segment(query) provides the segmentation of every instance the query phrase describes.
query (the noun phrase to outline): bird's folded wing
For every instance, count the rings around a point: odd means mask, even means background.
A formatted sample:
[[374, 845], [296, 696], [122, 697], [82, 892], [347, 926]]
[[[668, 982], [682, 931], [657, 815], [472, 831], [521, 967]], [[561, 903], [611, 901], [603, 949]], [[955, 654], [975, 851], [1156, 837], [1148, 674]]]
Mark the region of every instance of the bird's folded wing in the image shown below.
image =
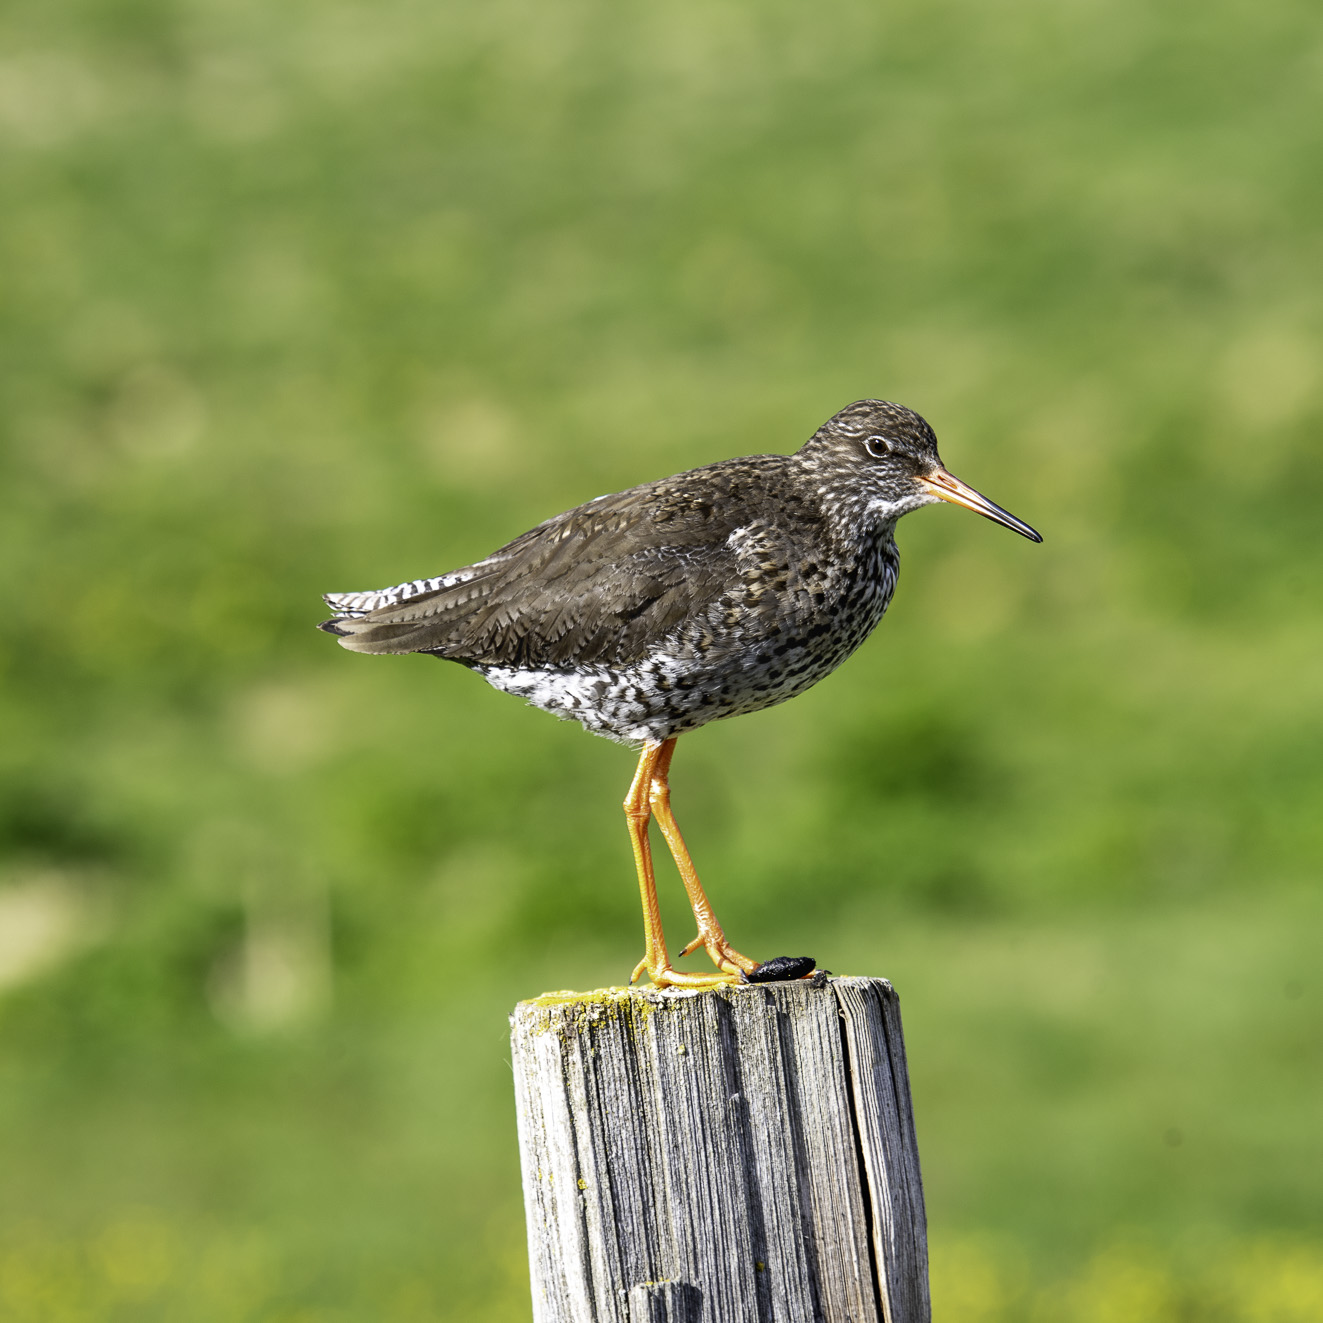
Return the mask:
[[[617, 666], [638, 660], [684, 620], [714, 600], [740, 575], [730, 536], [741, 524], [741, 503], [716, 490], [710, 499], [696, 499], [691, 488], [680, 503], [670, 498], [664, 483], [652, 485], [587, 503], [542, 524], [475, 565], [440, 578], [443, 585], [328, 624], [349, 650], [374, 653], [428, 652], [465, 663], [530, 667], [603, 664]], [[352, 597], [371, 598], [365, 594], [329, 598], [332, 605], [353, 611]]]

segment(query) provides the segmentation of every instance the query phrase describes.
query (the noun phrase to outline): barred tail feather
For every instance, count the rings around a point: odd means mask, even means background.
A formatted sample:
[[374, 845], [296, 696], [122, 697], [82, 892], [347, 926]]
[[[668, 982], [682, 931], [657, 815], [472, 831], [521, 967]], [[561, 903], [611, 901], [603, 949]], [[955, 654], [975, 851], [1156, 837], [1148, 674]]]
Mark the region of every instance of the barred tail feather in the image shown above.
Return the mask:
[[432, 650], [436, 642], [434, 623], [436, 598], [459, 586], [487, 576], [491, 572], [492, 558], [436, 577], [415, 580], [378, 590], [325, 594], [324, 599], [334, 613], [333, 618], [319, 623], [319, 628], [337, 637], [342, 646], [351, 651], [366, 653], [404, 653], [420, 650]]
[[432, 578], [415, 580], [383, 589], [357, 592], [324, 594], [324, 600], [337, 617], [358, 618], [383, 607], [397, 604], [415, 596], [435, 591], [461, 581], [466, 577], [464, 571]]

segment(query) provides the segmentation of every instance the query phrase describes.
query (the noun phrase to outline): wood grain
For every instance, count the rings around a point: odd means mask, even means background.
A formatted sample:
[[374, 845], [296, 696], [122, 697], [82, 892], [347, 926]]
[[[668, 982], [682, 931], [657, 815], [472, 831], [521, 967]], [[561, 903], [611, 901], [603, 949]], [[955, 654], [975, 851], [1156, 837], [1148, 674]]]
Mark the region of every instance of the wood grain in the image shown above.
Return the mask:
[[885, 980], [818, 976], [815, 980], [703, 991], [612, 989], [590, 994], [551, 994], [519, 1005], [511, 1019], [535, 1323], [927, 1323], [929, 1316], [923, 1199], [897, 999]]

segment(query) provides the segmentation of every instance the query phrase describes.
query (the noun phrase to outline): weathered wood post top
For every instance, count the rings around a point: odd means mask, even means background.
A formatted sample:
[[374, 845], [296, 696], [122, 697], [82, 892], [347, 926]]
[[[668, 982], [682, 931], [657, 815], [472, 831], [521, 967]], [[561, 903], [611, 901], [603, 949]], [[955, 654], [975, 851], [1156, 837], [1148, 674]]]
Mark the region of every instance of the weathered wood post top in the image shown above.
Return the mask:
[[607, 989], [585, 994], [553, 993], [520, 1004], [512, 1017], [513, 1059], [535, 1323], [929, 1323], [926, 1223], [898, 1001], [886, 980], [818, 975], [813, 980], [705, 990]]

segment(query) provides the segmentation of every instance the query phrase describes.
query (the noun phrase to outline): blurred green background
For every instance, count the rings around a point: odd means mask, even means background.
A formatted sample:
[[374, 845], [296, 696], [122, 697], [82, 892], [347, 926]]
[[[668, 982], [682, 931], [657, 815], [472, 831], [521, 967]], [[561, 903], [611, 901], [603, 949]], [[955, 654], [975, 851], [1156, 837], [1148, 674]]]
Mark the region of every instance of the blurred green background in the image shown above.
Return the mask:
[[[14, 0], [0, 15], [3, 684], [0, 705], [0, 1316], [7, 1320], [502, 1323], [529, 1317], [505, 1015], [524, 995], [623, 981], [641, 949], [637, 895], [619, 808], [633, 758], [429, 660], [350, 657], [314, 629], [321, 591], [376, 587], [470, 562], [535, 522], [588, 497], [738, 453], [793, 449], [837, 408], [862, 395], [899, 399], [932, 420], [952, 470], [1045, 532], [1041, 549], [949, 506], [904, 520], [901, 588], [880, 633], [836, 675], [794, 704], [687, 737], [675, 765], [676, 806], [732, 940], [756, 954], [808, 951], [833, 970], [891, 976], [903, 996], [927, 1189], [938, 1323], [1291, 1323], [1323, 1319], [1323, 987], [1320, 958], [1323, 408], [1323, 18], [1306, 0], [833, 1], [605, 0]], [[677, 884], [666, 878], [672, 933], [687, 936]]]

